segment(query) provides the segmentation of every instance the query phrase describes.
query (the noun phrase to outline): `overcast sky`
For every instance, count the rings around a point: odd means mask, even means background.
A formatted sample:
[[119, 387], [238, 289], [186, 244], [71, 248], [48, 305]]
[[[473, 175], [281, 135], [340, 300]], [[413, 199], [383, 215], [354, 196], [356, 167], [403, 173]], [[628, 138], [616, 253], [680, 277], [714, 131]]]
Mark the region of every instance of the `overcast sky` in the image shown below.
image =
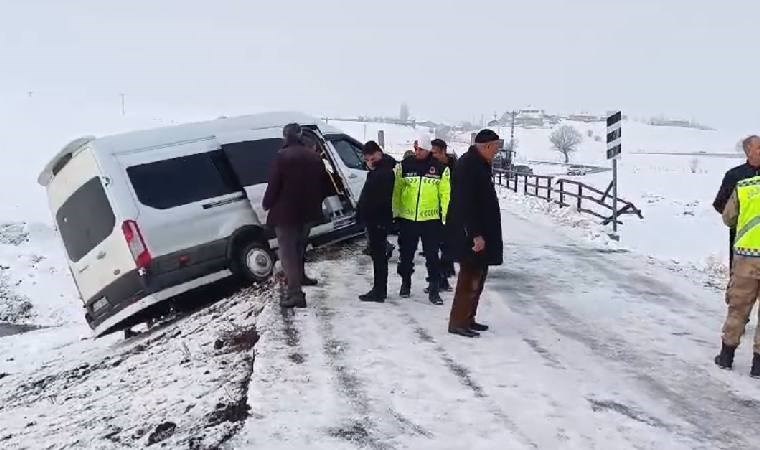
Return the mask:
[[64, 93], [85, 103], [116, 100], [122, 91], [130, 102], [147, 102], [178, 110], [208, 111], [212, 114], [232, 114], [277, 109], [297, 109], [320, 115], [397, 115], [402, 101], [408, 102], [415, 117], [458, 121], [532, 105], [552, 111], [603, 111], [617, 107], [632, 116], [658, 114], [697, 119], [714, 126], [760, 127], [758, 45], [760, 2], [699, 0], [521, 0], [353, 1], [105, 0], [0, 0], [0, 95], [13, 95], [31, 90], [41, 94]]

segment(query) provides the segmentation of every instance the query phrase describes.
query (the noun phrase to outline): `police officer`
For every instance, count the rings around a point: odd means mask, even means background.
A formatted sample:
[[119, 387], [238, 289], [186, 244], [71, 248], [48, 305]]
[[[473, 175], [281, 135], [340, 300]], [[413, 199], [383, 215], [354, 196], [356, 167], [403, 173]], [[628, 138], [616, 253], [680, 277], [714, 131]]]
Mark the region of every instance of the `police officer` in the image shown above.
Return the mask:
[[[722, 214], [727, 203], [738, 182], [744, 179], [760, 175], [760, 137], [756, 135], [751, 135], [744, 139], [741, 144], [747, 159], [745, 163], [729, 170], [725, 175], [723, 179], [719, 190], [713, 203], [713, 206], [718, 213]], [[733, 227], [729, 230], [730, 254], [730, 266], [733, 261], [733, 247], [736, 231]]]
[[[753, 308], [760, 294], [760, 176], [755, 176], [738, 182], [723, 211], [723, 221], [728, 227], [736, 229], [736, 236], [733, 245], [734, 260], [729, 284], [726, 294], [728, 309], [727, 317], [723, 327], [721, 352], [714, 360], [719, 367], [726, 369], [732, 368], [735, 351], [738, 346]], [[755, 331], [753, 360], [750, 376], [760, 377], [760, 326]]]
[[439, 292], [440, 281], [438, 252], [440, 244], [441, 220], [445, 221], [450, 197], [450, 171], [431, 155], [431, 138], [427, 135], [421, 135], [414, 141], [414, 155], [405, 158], [395, 169], [395, 181], [393, 195], [393, 212], [399, 223], [399, 245], [400, 257], [397, 271], [402, 279], [400, 296], [405, 298], [411, 296], [411, 277], [414, 265], [413, 260], [419, 241], [422, 241], [429, 281], [428, 292], [429, 301], [436, 305], [443, 305]]

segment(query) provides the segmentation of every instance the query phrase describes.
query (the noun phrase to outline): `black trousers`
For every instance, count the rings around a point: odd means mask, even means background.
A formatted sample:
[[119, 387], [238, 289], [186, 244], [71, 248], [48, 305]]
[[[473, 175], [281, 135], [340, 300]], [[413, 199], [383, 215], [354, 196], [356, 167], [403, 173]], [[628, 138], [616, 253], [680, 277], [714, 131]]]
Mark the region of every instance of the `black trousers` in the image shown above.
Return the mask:
[[428, 275], [432, 287], [437, 288], [440, 278], [440, 265], [438, 253], [441, 241], [441, 223], [437, 220], [417, 222], [401, 219], [399, 223], [400, 224], [398, 241], [399, 245], [400, 259], [397, 268], [397, 272], [403, 278], [409, 278], [413, 272], [414, 264], [413, 260], [420, 240], [422, 240], [423, 249], [425, 256]]
[[369, 242], [370, 253], [373, 264], [373, 290], [378, 293], [387, 294], [388, 265], [387, 250], [386, 246], [387, 244], [388, 229], [385, 225], [371, 224], [366, 225]]

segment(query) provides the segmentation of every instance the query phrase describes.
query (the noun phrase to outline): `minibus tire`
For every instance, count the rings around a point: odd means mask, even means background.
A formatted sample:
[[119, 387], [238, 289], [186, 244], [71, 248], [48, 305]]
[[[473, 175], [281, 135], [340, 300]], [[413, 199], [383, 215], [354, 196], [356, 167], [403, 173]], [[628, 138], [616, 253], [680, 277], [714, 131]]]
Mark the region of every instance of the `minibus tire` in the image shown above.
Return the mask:
[[275, 256], [267, 244], [255, 241], [246, 245], [237, 253], [235, 264], [238, 274], [247, 281], [252, 282], [263, 282], [268, 280], [272, 275], [274, 270]]

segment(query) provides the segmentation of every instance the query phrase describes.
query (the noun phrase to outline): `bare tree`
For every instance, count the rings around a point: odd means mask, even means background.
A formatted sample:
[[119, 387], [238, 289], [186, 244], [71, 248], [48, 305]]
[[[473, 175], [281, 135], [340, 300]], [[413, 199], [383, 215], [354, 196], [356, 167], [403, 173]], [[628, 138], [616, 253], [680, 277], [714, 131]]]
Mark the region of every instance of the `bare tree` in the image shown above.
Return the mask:
[[404, 122], [408, 121], [410, 116], [410, 111], [408, 106], [405, 102], [401, 104], [400, 111], [399, 119]]
[[691, 159], [689, 165], [690, 172], [693, 174], [697, 173], [697, 172], [699, 168], [699, 159], [695, 157], [696, 158]]
[[555, 149], [563, 155], [565, 164], [569, 163], [569, 155], [577, 151], [577, 147], [583, 140], [581, 133], [573, 127], [568, 125], [563, 125], [555, 130], [550, 137], [550, 141]]

